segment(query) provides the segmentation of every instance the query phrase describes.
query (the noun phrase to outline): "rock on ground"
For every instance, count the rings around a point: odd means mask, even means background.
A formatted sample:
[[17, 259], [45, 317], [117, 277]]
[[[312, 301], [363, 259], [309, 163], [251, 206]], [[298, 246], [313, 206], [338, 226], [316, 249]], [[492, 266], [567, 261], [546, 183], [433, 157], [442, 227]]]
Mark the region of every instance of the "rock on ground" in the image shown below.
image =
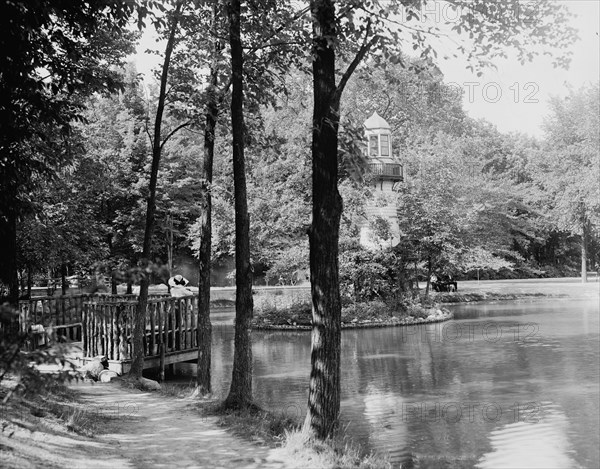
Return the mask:
[[162, 390], [161, 389], [161, 385], [156, 381], [141, 377], [139, 381], [143, 390], [156, 391]]

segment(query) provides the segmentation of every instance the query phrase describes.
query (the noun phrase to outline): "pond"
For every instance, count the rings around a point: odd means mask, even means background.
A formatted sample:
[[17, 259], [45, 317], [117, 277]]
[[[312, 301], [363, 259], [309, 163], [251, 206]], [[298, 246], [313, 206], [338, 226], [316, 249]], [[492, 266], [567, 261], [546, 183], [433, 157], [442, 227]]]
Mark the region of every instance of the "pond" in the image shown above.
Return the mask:
[[[456, 318], [446, 323], [397, 328], [345, 330], [342, 339], [342, 419], [349, 435], [366, 449], [388, 453], [395, 464], [410, 468], [465, 467], [493, 468], [504, 467], [599, 467], [599, 308], [597, 300], [570, 300], [452, 306]], [[306, 408], [310, 353], [310, 334], [305, 332], [253, 332], [254, 373], [254, 396], [260, 404], [273, 411], [302, 416]], [[233, 353], [233, 327], [216, 325], [213, 336], [213, 381], [217, 395], [224, 397], [228, 391]], [[182, 373], [193, 373], [193, 365], [180, 365]]]

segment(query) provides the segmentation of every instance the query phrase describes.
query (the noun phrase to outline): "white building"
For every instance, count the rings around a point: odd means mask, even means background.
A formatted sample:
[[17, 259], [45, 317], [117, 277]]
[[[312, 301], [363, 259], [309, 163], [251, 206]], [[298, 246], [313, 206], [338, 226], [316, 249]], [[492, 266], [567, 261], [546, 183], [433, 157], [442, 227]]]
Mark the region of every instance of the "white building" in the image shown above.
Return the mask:
[[[375, 112], [364, 122], [370, 173], [372, 174], [373, 197], [368, 203], [366, 209], [367, 220], [361, 228], [360, 243], [365, 247], [372, 249], [379, 249], [385, 246], [393, 246], [399, 243], [399, 228], [397, 219], [396, 200], [395, 193], [399, 185], [403, 180], [403, 169], [401, 164], [393, 155], [390, 125], [380, 116]], [[389, 236], [385, 239], [377, 235], [372, 228], [377, 219], [384, 220], [389, 224]]]

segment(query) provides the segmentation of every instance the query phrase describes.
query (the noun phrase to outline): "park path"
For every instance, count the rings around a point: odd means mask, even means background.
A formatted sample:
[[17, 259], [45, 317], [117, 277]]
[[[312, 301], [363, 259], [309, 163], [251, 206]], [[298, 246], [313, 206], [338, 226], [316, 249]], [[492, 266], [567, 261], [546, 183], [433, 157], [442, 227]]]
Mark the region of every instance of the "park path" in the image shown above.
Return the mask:
[[[114, 455], [120, 458], [111, 467], [144, 468], [170, 468], [174, 467], [195, 468], [263, 468], [272, 469], [285, 467], [283, 463], [274, 458], [272, 449], [246, 441], [227, 432], [217, 425], [217, 417], [201, 415], [194, 404], [195, 400], [166, 397], [156, 393], [127, 389], [115, 383], [86, 383], [72, 386], [80, 393], [82, 401], [88, 405], [91, 412], [100, 412], [104, 415], [110, 417], [109, 426], [97, 439], [106, 443]], [[88, 467], [95, 467], [91, 461]]]

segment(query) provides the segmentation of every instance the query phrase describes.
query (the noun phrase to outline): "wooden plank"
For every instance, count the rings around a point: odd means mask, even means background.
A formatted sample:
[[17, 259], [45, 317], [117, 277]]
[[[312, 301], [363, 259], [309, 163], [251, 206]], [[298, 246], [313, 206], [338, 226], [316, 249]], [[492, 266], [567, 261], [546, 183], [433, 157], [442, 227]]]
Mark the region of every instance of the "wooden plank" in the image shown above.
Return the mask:
[[110, 309], [109, 326], [109, 334], [110, 344], [109, 355], [109, 359], [114, 360], [115, 358], [115, 348], [116, 344], [115, 329], [114, 316], [115, 318], [116, 305], [111, 305]]
[[182, 307], [184, 307], [184, 300], [177, 299], [175, 311], [175, 328], [176, 332], [175, 341], [175, 347], [176, 351], [181, 351], [182, 339], [181, 335], [182, 315]]
[[84, 357], [88, 357], [88, 344], [87, 323], [87, 311], [85, 307], [84, 306], [82, 313], [82, 337], [83, 349]]
[[157, 320], [158, 338], [158, 346], [160, 347], [163, 343], [163, 329], [162, 318], [161, 309], [160, 305], [157, 305], [156, 314], [157, 312], [156, 322]]
[[149, 349], [149, 355], [155, 354], [155, 316], [157, 308], [157, 305], [152, 305], [152, 307], [149, 306], [150, 314], [149, 313], [150, 326]]
[[118, 312], [119, 312], [117, 321], [119, 338], [119, 349], [118, 359], [123, 360], [127, 358], [127, 338], [126, 333], [125, 320], [126, 312], [125, 305], [118, 305]]
[[[164, 357], [164, 366], [182, 362], [196, 360], [198, 353], [198, 349], [191, 349], [180, 352], [165, 352]], [[147, 357], [144, 361], [144, 369], [160, 367], [160, 363], [161, 357], [158, 355], [156, 356]], [[131, 367], [131, 360], [127, 360], [118, 362], [123, 369], [123, 373], [127, 373]]]
[[164, 302], [165, 310], [165, 318], [166, 320], [165, 327], [167, 331], [166, 342], [165, 341], [166, 346], [165, 349], [167, 352], [172, 350], [173, 346], [173, 310], [171, 302]]
[[188, 317], [191, 304], [186, 298], [185, 303], [185, 307], [183, 319], [183, 331], [184, 329], [183, 338], [183, 343], [182, 345], [183, 349], [186, 349], [188, 345], [188, 336], [189, 330], [188, 328], [189, 324]]
[[103, 305], [101, 319], [101, 331], [102, 337], [101, 344], [102, 348], [101, 353], [102, 356], [107, 356], [108, 352], [108, 342], [107, 323], [107, 319], [108, 307]]

